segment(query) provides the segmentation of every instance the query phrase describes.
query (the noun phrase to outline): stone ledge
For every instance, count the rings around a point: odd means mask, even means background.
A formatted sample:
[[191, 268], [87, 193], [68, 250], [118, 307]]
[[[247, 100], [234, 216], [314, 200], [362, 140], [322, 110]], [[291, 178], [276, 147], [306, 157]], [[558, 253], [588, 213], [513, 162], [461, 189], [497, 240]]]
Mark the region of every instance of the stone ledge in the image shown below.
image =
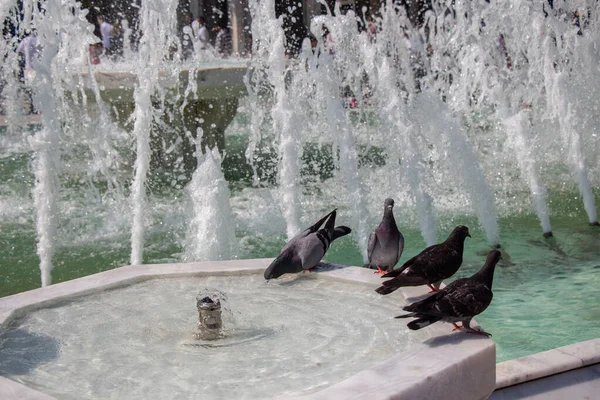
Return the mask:
[[17, 382], [11, 380], [0, 375], [0, 399], [9, 400], [13, 399], [26, 400], [55, 400], [55, 398], [38, 391], [37, 391]]
[[577, 399], [597, 399], [600, 391], [600, 364], [595, 364], [579, 368], [516, 385], [507, 387], [494, 391], [490, 397], [491, 400], [554, 400]]
[[497, 365], [496, 390], [503, 388], [508, 387], [587, 366], [600, 363], [600, 339], [592, 339], [592, 340], [581, 342], [520, 358], [503, 362]]

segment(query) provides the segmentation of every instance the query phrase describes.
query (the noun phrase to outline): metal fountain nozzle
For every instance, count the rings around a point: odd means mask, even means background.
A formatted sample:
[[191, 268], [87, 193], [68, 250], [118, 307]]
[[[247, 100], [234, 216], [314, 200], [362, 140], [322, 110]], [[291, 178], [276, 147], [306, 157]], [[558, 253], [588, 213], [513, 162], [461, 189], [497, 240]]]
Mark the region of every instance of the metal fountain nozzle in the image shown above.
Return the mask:
[[218, 295], [217, 296], [203, 295], [199, 295], [197, 299], [197, 306], [199, 317], [197, 325], [196, 339], [203, 340], [214, 340], [222, 337], [222, 313], [221, 302]]

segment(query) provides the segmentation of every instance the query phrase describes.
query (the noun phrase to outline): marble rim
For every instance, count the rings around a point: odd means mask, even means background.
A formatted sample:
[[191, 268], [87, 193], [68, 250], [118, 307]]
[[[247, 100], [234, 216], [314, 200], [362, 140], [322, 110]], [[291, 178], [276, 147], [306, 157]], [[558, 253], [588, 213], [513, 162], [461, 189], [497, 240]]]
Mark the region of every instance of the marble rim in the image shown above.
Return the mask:
[[[300, 398], [322, 399], [383, 398], [408, 399], [464, 399], [464, 388], [468, 387], [474, 399], [486, 399], [496, 387], [495, 343], [488, 338], [457, 332], [452, 333], [451, 325], [441, 323], [431, 325], [423, 336], [428, 338], [407, 351], [394, 355], [374, 367], [362, 371], [315, 393]], [[155, 278], [213, 275], [261, 274], [272, 259], [260, 259], [168, 264], [155, 264], [126, 266], [49, 286], [0, 298], [0, 326], [5, 327], [11, 320], [34, 309], [41, 308], [63, 300]], [[353, 267], [343, 267], [330, 264], [316, 273], [330, 278], [375, 286], [381, 282], [380, 276], [365, 268]], [[0, 398], [53, 399], [53, 397], [5, 377], [0, 377]], [[409, 301], [428, 293], [427, 287], [401, 288], [393, 296], [402, 295]], [[405, 324], [399, 321], [399, 328]]]
[[496, 371], [496, 390], [513, 386], [580, 368], [600, 363], [600, 339], [593, 339], [586, 341], [580, 342], [519, 358], [506, 361], [497, 364]]

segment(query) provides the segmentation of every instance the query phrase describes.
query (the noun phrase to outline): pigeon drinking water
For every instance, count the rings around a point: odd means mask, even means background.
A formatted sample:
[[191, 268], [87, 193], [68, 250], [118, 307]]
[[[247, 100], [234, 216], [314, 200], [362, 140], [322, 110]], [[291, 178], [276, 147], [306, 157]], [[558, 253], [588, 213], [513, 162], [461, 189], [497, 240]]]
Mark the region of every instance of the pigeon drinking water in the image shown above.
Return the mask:
[[[309, 270], [318, 264], [327, 251], [330, 245], [334, 240], [351, 232], [351, 229], [345, 226], [334, 227], [336, 215], [336, 209], [322, 218], [314, 224], [288, 241], [283, 248], [280, 254], [269, 266], [264, 272], [264, 276], [267, 280], [277, 278], [286, 273], [297, 273], [303, 270]], [[319, 228], [324, 224], [323, 228]]]
[[394, 267], [400, 258], [404, 248], [404, 238], [402, 234], [398, 229], [393, 214], [394, 200], [389, 198], [384, 201], [384, 212], [382, 220], [378, 227], [370, 234], [369, 238], [367, 251], [369, 262], [363, 266], [373, 269], [377, 269], [376, 273], [384, 274], [385, 272], [392, 271]]
[[387, 273], [381, 277], [386, 278], [394, 278], [384, 282], [383, 285], [376, 289], [377, 293], [384, 295], [388, 294], [403, 286], [413, 286], [428, 285], [434, 292], [439, 290], [431, 285], [450, 277], [456, 273], [462, 263], [462, 260], [465, 238], [470, 235], [467, 227], [462, 225], [456, 227], [444, 242], [428, 247], [416, 256], [405, 262], [402, 267]]
[[[410, 314], [399, 315], [395, 318], [407, 318], [411, 317], [418, 318], [406, 324], [410, 330], [418, 330], [431, 324], [440, 321], [452, 323], [455, 330], [462, 330], [487, 336], [492, 336], [489, 333], [471, 328], [470, 323], [472, 318], [481, 313], [489, 306], [493, 297], [492, 284], [495, 267], [501, 257], [501, 253], [497, 250], [491, 250], [488, 255], [485, 263], [481, 269], [471, 277], [459, 279], [451, 283], [440, 291], [420, 301], [402, 308]], [[462, 326], [456, 325], [457, 322], [462, 322]]]

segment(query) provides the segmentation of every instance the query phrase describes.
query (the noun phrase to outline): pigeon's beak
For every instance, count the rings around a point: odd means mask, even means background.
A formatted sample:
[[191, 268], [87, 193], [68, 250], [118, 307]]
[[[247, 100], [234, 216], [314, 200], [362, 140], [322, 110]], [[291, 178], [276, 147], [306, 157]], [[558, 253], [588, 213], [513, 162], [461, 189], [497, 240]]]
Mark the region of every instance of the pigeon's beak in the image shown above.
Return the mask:
[[466, 236], [471, 238], [471, 236], [469, 232], [467, 230], [467, 235]]

